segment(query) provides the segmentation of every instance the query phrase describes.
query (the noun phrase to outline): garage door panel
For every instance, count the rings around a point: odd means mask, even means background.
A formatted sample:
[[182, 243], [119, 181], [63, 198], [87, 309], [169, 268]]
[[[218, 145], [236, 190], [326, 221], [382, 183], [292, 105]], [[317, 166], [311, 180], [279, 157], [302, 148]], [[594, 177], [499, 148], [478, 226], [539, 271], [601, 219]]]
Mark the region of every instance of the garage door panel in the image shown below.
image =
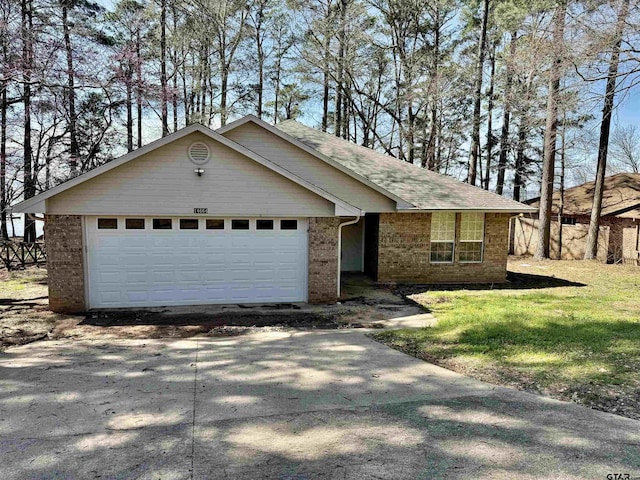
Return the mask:
[[137, 271], [128, 271], [130, 272], [125, 272], [124, 279], [125, 282], [130, 285], [146, 285], [148, 281], [148, 277], [146, 272], [142, 271], [143, 272]]
[[199, 270], [188, 270], [180, 269], [177, 273], [177, 283], [181, 284], [188, 283], [201, 283], [201, 276]]
[[175, 283], [175, 272], [172, 270], [159, 270], [149, 269], [149, 280], [152, 285], [154, 284]]
[[129, 289], [126, 293], [126, 298], [127, 302], [136, 303], [140, 302], [144, 302], [148, 300], [148, 293], [146, 289], [142, 290], [137, 290]]
[[[97, 230], [95, 221], [86, 222], [88, 246], [90, 308], [131, 307], [217, 303], [294, 302], [306, 300], [307, 243], [306, 221], [299, 218], [297, 231], [257, 231], [252, 218], [250, 230], [231, 230], [228, 220], [225, 230], [205, 230], [201, 220], [200, 230], [186, 231], [179, 229], [179, 218], [173, 218], [173, 230]], [[152, 225], [152, 218], [146, 218], [146, 225]], [[124, 226], [124, 218], [119, 218], [118, 224]], [[279, 219], [273, 222], [279, 226]]]

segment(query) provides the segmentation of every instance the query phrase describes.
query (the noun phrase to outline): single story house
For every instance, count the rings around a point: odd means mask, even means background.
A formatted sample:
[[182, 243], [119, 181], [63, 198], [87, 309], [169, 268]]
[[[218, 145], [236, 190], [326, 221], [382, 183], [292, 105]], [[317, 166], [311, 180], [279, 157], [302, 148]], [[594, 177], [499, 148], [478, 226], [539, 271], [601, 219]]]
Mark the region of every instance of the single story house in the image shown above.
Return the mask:
[[[640, 173], [621, 173], [605, 178], [597, 257], [600, 261], [614, 263], [623, 262], [637, 265], [640, 259]], [[594, 182], [589, 182], [578, 186], [565, 190], [562, 212], [560, 215], [561, 196], [559, 191], [553, 193], [550, 247], [551, 258], [574, 259], [584, 259], [594, 192]], [[512, 253], [519, 255], [534, 255], [538, 240], [538, 213], [522, 215], [513, 222]], [[539, 197], [524, 202], [539, 209]]]
[[362, 271], [381, 282], [449, 283], [506, 281], [509, 217], [532, 208], [291, 121], [272, 126], [253, 116], [247, 116], [215, 131], [196, 123], [15, 205], [13, 212], [44, 213], [48, 257], [50, 309], [60, 312], [78, 312], [92, 309], [223, 303], [335, 302], [340, 294], [341, 271]]

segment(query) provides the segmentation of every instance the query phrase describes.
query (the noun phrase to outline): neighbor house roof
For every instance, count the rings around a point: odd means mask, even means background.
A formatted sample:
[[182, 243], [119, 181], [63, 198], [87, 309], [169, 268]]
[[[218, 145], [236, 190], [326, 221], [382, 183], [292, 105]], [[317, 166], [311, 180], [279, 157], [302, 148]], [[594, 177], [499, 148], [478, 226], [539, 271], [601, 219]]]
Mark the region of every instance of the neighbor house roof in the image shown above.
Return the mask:
[[[620, 214], [640, 207], [640, 173], [621, 173], [605, 178], [602, 208], [601, 216], [608, 216]], [[590, 215], [592, 208], [595, 185], [595, 182], [589, 182], [565, 190], [563, 215]], [[558, 214], [560, 206], [560, 192], [556, 191], [553, 195], [552, 211]], [[533, 206], [539, 206], [539, 196], [526, 202]]]
[[309, 127], [292, 120], [287, 120], [274, 126], [296, 140], [338, 163], [414, 206], [404, 208], [399, 205], [399, 210], [462, 210], [526, 212], [535, 210], [520, 203], [457, 180], [399, 160], [393, 157]]

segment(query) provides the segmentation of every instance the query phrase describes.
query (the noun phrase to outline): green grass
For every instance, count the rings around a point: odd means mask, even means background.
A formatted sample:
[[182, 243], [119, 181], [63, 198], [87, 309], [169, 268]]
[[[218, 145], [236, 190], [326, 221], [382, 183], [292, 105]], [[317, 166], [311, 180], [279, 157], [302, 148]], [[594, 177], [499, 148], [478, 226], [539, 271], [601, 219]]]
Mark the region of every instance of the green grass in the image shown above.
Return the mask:
[[490, 381], [513, 384], [562, 396], [576, 392], [590, 402], [588, 397], [640, 393], [640, 267], [605, 265], [589, 262], [538, 262], [515, 260], [509, 264], [516, 277], [516, 284], [493, 290], [483, 287], [468, 289], [415, 290], [410, 297], [433, 312], [439, 322], [432, 328], [383, 332], [375, 336], [378, 340], [409, 353]]

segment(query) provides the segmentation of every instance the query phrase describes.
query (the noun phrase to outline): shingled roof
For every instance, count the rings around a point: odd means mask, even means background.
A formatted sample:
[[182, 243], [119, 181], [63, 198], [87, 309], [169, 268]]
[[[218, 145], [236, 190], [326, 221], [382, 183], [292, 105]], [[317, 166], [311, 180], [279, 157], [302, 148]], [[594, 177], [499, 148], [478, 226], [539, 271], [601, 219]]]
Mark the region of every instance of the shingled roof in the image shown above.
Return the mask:
[[288, 120], [275, 125], [276, 128], [323, 155], [339, 163], [373, 183], [411, 204], [418, 210], [471, 210], [516, 212], [526, 212], [535, 211], [531, 207], [459, 181], [450, 177], [430, 171], [323, 132], [306, 126], [293, 120]]
[[[601, 216], [608, 216], [620, 214], [640, 207], [640, 173], [621, 173], [605, 178], [602, 209]], [[563, 214], [570, 216], [590, 215], [592, 207], [595, 186], [595, 182], [588, 182], [581, 185], [574, 187], [565, 190]], [[553, 195], [552, 211], [557, 214], [560, 204], [560, 192], [556, 191]], [[539, 206], [539, 197], [525, 202], [533, 206]]]

